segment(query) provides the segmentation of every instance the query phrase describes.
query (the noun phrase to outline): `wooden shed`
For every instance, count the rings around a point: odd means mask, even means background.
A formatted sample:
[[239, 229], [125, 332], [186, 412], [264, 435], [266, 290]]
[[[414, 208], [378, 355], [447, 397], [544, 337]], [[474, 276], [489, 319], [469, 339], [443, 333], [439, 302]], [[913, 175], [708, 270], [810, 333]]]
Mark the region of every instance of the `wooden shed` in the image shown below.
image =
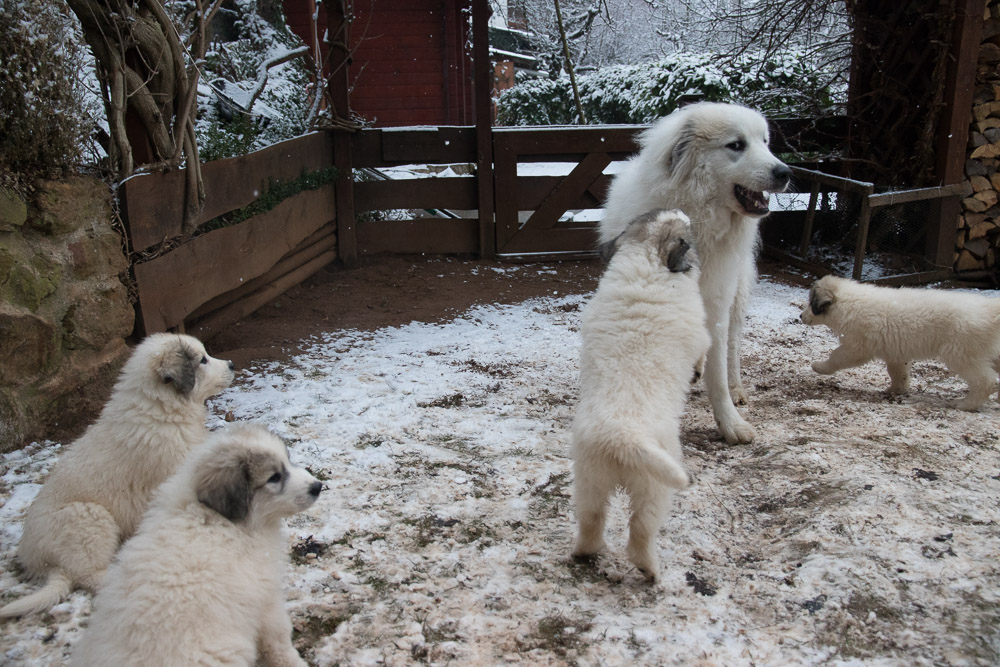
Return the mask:
[[[351, 60], [349, 75], [351, 111], [376, 127], [420, 125], [468, 125], [474, 122], [473, 87], [473, 68], [468, 46], [471, 34], [471, 0], [357, 0], [351, 4], [350, 42]], [[320, 42], [326, 30], [326, 12], [316, 12], [313, 0], [283, 0], [288, 25], [308, 44], [314, 43], [311, 16], [316, 16]]]

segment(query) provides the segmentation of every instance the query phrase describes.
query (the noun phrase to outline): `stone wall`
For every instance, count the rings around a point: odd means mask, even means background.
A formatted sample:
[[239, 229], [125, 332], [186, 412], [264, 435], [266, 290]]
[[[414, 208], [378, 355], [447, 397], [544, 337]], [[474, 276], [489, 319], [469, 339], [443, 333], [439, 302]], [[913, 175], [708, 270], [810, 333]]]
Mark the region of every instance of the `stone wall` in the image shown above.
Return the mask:
[[0, 452], [16, 449], [31, 439], [72, 435], [94, 416], [109, 394], [117, 373], [130, 351], [124, 339], [132, 333], [135, 314], [119, 276], [127, 267], [120, 234], [112, 227], [111, 195], [106, 185], [98, 180], [80, 177], [63, 181], [39, 183], [30, 202], [0, 188]]
[[977, 69], [968, 157], [965, 169], [966, 177], [972, 186], [973, 194], [962, 202], [962, 214], [959, 226], [956, 248], [956, 270], [996, 270], [1000, 237], [1000, 151], [1000, 0], [991, 0], [987, 3]]

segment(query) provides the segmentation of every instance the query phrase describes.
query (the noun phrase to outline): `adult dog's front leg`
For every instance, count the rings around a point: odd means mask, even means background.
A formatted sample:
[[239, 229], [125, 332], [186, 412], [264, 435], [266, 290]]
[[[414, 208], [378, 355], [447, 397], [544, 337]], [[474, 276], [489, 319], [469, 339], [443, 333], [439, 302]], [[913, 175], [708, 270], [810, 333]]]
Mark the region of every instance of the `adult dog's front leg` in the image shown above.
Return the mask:
[[728, 374], [729, 320], [731, 300], [724, 297], [733, 297], [731, 293], [713, 297], [706, 295], [705, 300], [707, 320], [711, 338], [711, 347], [707, 356], [705, 367], [705, 382], [708, 395], [720, 433], [728, 444], [744, 444], [752, 442], [756, 436], [754, 428], [740, 416], [734, 405], [729, 389]]
[[739, 278], [737, 288], [730, 313], [728, 338], [727, 361], [727, 367], [728, 385], [733, 402], [737, 405], [748, 405], [749, 397], [742, 383], [741, 372], [741, 348], [743, 328], [748, 310], [751, 290], [757, 279], [755, 260], [755, 255], [751, 255]]

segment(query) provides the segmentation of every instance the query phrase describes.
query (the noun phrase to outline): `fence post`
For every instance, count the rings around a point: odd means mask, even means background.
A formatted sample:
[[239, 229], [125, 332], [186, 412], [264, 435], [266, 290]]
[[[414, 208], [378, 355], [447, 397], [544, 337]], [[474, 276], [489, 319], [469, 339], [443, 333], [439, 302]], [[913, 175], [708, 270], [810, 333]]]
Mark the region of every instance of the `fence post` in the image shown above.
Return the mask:
[[[937, 138], [937, 185], [949, 185], [962, 182], [971, 120], [973, 96], [986, 0], [957, 0], [956, 5], [957, 15], [952, 40], [951, 57], [948, 61], [944, 95], [944, 107]], [[947, 197], [933, 202], [929, 215], [925, 256], [937, 266], [953, 266], [961, 208], [958, 197]]]
[[477, 148], [476, 155], [480, 244], [480, 257], [491, 258], [496, 257], [496, 229], [494, 211], [493, 147], [492, 136], [492, 104], [493, 70], [489, 58], [488, 22], [491, 12], [488, 0], [474, 0], [472, 8], [474, 79], [474, 98]]
[[[333, 161], [337, 174], [335, 185], [335, 206], [338, 254], [344, 265], [349, 268], [357, 265], [356, 223], [353, 196], [353, 169], [351, 133], [343, 129], [333, 129]], [[330, 55], [330, 74], [328, 82], [333, 118], [346, 121], [350, 119], [349, 88], [350, 45], [349, 40], [349, 23], [346, 14], [346, 0], [333, 0], [323, 3], [327, 13], [327, 37]]]

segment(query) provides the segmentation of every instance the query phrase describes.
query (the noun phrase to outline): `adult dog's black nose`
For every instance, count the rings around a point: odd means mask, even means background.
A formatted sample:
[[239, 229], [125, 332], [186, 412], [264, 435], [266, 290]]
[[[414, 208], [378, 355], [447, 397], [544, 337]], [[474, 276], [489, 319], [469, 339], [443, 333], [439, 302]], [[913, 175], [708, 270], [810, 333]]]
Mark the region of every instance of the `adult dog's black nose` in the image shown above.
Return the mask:
[[309, 488], [309, 493], [314, 497], [318, 497], [321, 491], [323, 486], [321, 482], [318, 481], [311, 484]]
[[783, 163], [779, 163], [772, 168], [772, 178], [775, 185], [774, 189], [783, 189], [790, 181], [792, 174], [791, 169]]

